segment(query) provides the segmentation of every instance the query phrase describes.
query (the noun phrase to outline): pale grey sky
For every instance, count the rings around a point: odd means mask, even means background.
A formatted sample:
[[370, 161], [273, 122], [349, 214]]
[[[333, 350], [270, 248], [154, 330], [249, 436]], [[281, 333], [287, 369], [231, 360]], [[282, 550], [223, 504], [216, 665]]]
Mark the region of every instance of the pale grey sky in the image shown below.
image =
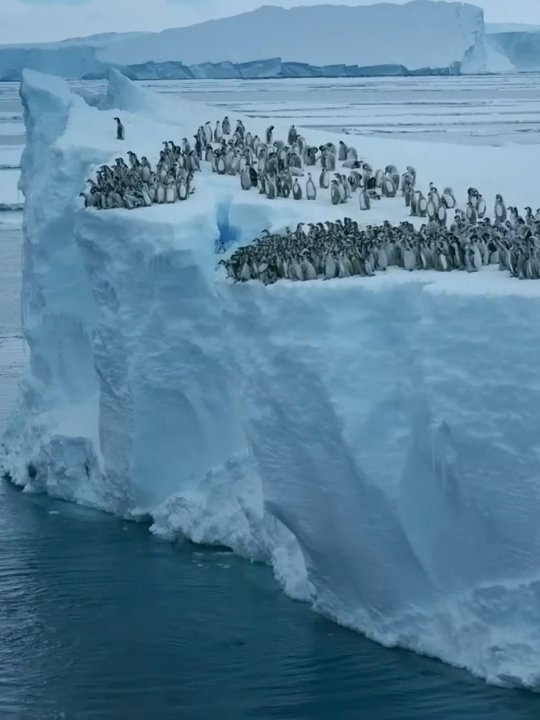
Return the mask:
[[[251, 10], [263, 4], [271, 4], [291, 7], [297, 5], [324, 4], [364, 5], [373, 4], [373, 0], [0, 0], [0, 43], [12, 43], [46, 41], [105, 32], [158, 31], [168, 27], [181, 26]], [[471, 3], [483, 7], [487, 22], [506, 22], [540, 24], [540, 0], [480, 0]], [[402, 4], [406, 0], [395, 0]]]

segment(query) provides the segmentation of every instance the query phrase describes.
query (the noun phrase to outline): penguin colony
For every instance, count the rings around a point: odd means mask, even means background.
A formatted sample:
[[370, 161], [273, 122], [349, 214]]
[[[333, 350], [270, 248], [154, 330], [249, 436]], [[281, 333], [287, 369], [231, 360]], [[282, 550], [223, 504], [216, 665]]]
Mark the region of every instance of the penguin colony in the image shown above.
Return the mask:
[[[126, 208], [133, 209], [159, 203], [172, 203], [188, 199], [194, 191], [193, 174], [200, 169], [202, 160], [210, 163], [212, 171], [220, 175], [239, 175], [242, 190], [256, 188], [269, 199], [280, 197], [285, 198], [315, 200], [319, 190], [328, 190], [332, 204], [336, 205], [348, 202], [354, 192], [359, 191], [359, 206], [361, 210], [370, 210], [371, 201], [382, 196], [395, 197], [401, 184], [413, 189], [417, 172], [410, 167], [401, 179], [396, 167], [391, 165], [375, 172], [369, 164], [358, 158], [357, 150], [340, 141], [338, 146], [331, 142], [318, 147], [308, 145], [303, 137], [291, 125], [286, 143], [273, 137], [274, 125], [267, 128], [264, 141], [247, 131], [240, 119], [232, 133], [230, 120], [226, 115], [222, 121], [217, 121], [213, 129], [209, 121], [196, 132], [193, 147], [185, 137], [179, 147], [172, 141], [166, 142], [154, 169], [146, 157], [139, 159], [135, 153], [128, 151], [129, 165], [119, 156], [112, 167], [104, 165], [99, 168], [95, 180], [88, 179], [89, 189], [79, 195], [84, 197], [85, 206], [100, 209]], [[125, 141], [125, 129], [119, 118], [113, 118], [117, 123], [116, 136], [118, 140]], [[337, 162], [350, 171], [349, 176], [335, 171]], [[318, 163], [318, 184], [311, 177]], [[313, 168], [304, 182], [304, 167]]]
[[[113, 166], [102, 165], [98, 170], [95, 180], [86, 180], [90, 187], [87, 191], [79, 194], [84, 197], [85, 207], [94, 207], [98, 209], [109, 209], [118, 208], [133, 209], [159, 203], [170, 203], [187, 200], [194, 191], [193, 180], [194, 173], [200, 169], [199, 155], [191, 146], [185, 137], [180, 147], [172, 141], [165, 141], [154, 170], [148, 159], [144, 155], [140, 160], [134, 152], [128, 150], [129, 166], [122, 157], [117, 157]], [[114, 118], [117, 122], [117, 139], [124, 140], [125, 130], [119, 118]]]
[[[220, 261], [227, 271], [227, 276], [235, 281], [259, 280], [268, 285], [282, 279], [303, 281], [308, 280], [341, 278], [355, 276], [371, 276], [392, 266], [409, 270], [433, 270], [440, 271], [463, 270], [476, 273], [484, 265], [498, 265], [499, 270], [509, 272], [511, 276], [523, 279], [540, 279], [540, 213], [535, 219], [529, 211], [525, 220], [513, 208], [509, 219], [497, 220], [494, 224], [486, 217], [473, 225], [462, 211], [458, 211], [449, 229], [434, 221], [423, 225], [418, 231], [408, 220], [393, 227], [387, 220], [381, 226], [369, 226], [361, 230], [356, 222], [349, 218], [332, 222], [309, 224], [307, 231], [301, 222], [293, 233], [288, 228], [284, 234], [271, 234], [264, 230], [264, 236], [252, 244], [238, 248], [229, 258]], [[499, 195], [496, 202], [496, 216], [503, 204]]]
[[[401, 179], [396, 167], [391, 165], [375, 173], [370, 165], [359, 158], [356, 149], [348, 146], [341, 140], [337, 146], [331, 142], [318, 147], [309, 145], [292, 124], [288, 132], [287, 143], [279, 139], [274, 139], [274, 126], [268, 126], [264, 140], [246, 130], [240, 119], [233, 134], [227, 116], [222, 123], [218, 121], [213, 131], [209, 123], [199, 129], [197, 137], [202, 144], [206, 139], [205, 159], [211, 163], [212, 171], [222, 175], [239, 175], [241, 188], [246, 191], [256, 188], [269, 199], [284, 198], [316, 200], [319, 191], [329, 190], [331, 204], [336, 205], [348, 202], [354, 192], [359, 191], [359, 206], [361, 210], [370, 210], [371, 200], [383, 197], [396, 197]], [[408, 167], [402, 181], [414, 186], [416, 171]], [[336, 165], [339, 161], [343, 169], [349, 169], [349, 175], [336, 171]], [[316, 171], [318, 176], [316, 183], [313, 177]], [[214, 149], [212, 141], [220, 144]]]
[[[84, 193], [85, 205], [100, 209], [137, 207], [187, 200], [194, 191], [193, 178], [203, 160], [210, 163], [212, 171], [220, 175], [239, 175], [242, 190], [257, 189], [269, 199], [277, 197], [316, 200], [318, 190], [329, 190], [332, 205], [346, 203], [357, 190], [360, 210], [369, 210], [372, 200], [396, 196], [400, 189], [411, 216], [428, 219], [417, 231], [409, 221], [393, 226], [388, 222], [362, 229], [352, 220], [310, 224], [306, 233], [302, 222], [293, 233], [288, 228], [285, 234], [269, 234], [235, 251], [223, 264], [229, 277], [236, 281], [259, 280], [268, 285], [280, 279], [303, 280], [372, 275], [394, 265], [408, 270], [464, 270], [475, 273], [484, 265], [493, 264], [521, 279], [540, 279], [540, 208], [535, 213], [527, 206], [524, 219], [513, 206], [507, 208], [501, 195], [496, 195], [493, 224], [486, 216], [486, 201], [476, 188], [469, 188], [465, 211], [458, 209], [452, 188], [446, 187], [441, 195], [431, 182], [426, 196], [416, 188], [416, 170], [409, 165], [401, 176], [394, 165], [374, 171], [370, 164], [359, 158], [355, 148], [344, 143], [310, 146], [292, 124], [286, 142], [274, 138], [274, 125], [267, 127], [264, 140], [246, 130], [240, 119], [232, 132], [230, 119], [226, 116], [212, 128], [209, 121], [197, 130], [193, 147], [185, 137], [179, 147], [172, 141], [165, 141], [154, 171], [147, 158], [128, 151], [129, 165], [119, 156], [113, 166], [101, 165], [95, 181], [89, 180], [90, 190]], [[125, 128], [119, 118], [115, 118], [117, 140], [125, 141]], [[348, 176], [335, 170], [337, 162], [350, 171]], [[300, 184], [305, 168], [310, 168], [304, 188]], [[454, 210], [455, 216], [448, 229], [448, 210]], [[318, 163], [318, 189], [312, 176]]]

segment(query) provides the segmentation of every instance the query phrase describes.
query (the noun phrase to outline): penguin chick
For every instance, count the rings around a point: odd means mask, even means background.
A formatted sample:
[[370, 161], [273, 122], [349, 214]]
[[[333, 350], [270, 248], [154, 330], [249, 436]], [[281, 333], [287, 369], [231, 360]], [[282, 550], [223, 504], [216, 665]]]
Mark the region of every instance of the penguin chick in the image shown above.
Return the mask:
[[121, 121], [120, 118], [116, 117], [113, 119], [116, 121], [117, 125], [117, 139], [120, 140], [124, 140], [125, 138], [125, 130], [124, 126]]

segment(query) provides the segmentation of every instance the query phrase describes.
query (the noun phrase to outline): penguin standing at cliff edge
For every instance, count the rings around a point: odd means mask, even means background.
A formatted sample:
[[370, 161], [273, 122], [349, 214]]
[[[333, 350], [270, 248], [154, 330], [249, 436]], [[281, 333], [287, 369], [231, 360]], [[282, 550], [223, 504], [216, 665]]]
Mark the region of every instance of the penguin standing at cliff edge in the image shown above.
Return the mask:
[[125, 130], [124, 126], [121, 121], [117, 116], [113, 119], [116, 121], [117, 125], [117, 139], [120, 140], [124, 140], [125, 138]]

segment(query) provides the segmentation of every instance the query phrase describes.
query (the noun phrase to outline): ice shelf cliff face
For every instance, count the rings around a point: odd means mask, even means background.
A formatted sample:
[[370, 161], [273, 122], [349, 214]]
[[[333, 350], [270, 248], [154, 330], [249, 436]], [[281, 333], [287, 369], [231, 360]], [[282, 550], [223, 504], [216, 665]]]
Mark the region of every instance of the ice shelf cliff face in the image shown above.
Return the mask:
[[255, 10], [230, 17], [197, 24], [189, 27], [168, 29], [160, 33], [149, 33], [141, 37], [114, 42], [98, 49], [97, 56], [102, 62], [124, 65], [152, 60], [156, 62], [179, 60], [189, 65], [203, 63], [228, 61], [239, 63], [279, 56], [285, 61], [325, 65], [340, 64], [365, 65], [401, 64], [412, 70], [424, 67], [442, 68], [462, 60], [465, 54], [485, 33], [483, 10], [477, 6], [460, 2], [434, 2], [430, 0], [415, 0], [404, 4], [384, 3], [361, 6], [331, 5], [285, 8], [266, 5]]
[[255, 10], [186, 27], [168, 29], [158, 33], [109, 34], [35, 46], [0, 46], [0, 79], [18, 80], [23, 68], [35, 68], [67, 78], [100, 78], [112, 64], [134, 79], [244, 78], [263, 77], [353, 77], [374, 74], [397, 74], [393, 67], [409, 73], [430, 67], [440, 72], [451, 67], [455, 73], [463, 62], [463, 73], [505, 72], [514, 68], [500, 43], [493, 42], [486, 34], [483, 11], [480, 7], [465, 3], [427, 0], [415, 0], [405, 3], [377, 3], [369, 5], [342, 6], [326, 4], [287, 8], [266, 5]]
[[[29, 141], [23, 154], [21, 187], [26, 197], [22, 307], [24, 331], [30, 347], [30, 366], [4, 440], [3, 468], [16, 484], [130, 517], [150, 518], [155, 534], [223, 544], [248, 557], [269, 563], [288, 594], [378, 641], [430, 654], [497, 683], [539, 688], [540, 632], [538, 628], [540, 528], [540, 388], [537, 381], [539, 288], [493, 273], [479, 275], [414, 273], [324, 282], [229, 285], [216, 271], [215, 243], [247, 242], [262, 229], [301, 220], [302, 203], [260, 200], [258, 195], [233, 193], [237, 179], [205, 175], [190, 202], [130, 212], [84, 210], [77, 196], [94, 167], [119, 155], [111, 108], [121, 109], [131, 150], [155, 157], [164, 138], [190, 136], [209, 110], [152, 96], [113, 72], [106, 95], [90, 107], [61, 81], [28, 71], [21, 86]], [[332, 209], [307, 203], [315, 217]]]

